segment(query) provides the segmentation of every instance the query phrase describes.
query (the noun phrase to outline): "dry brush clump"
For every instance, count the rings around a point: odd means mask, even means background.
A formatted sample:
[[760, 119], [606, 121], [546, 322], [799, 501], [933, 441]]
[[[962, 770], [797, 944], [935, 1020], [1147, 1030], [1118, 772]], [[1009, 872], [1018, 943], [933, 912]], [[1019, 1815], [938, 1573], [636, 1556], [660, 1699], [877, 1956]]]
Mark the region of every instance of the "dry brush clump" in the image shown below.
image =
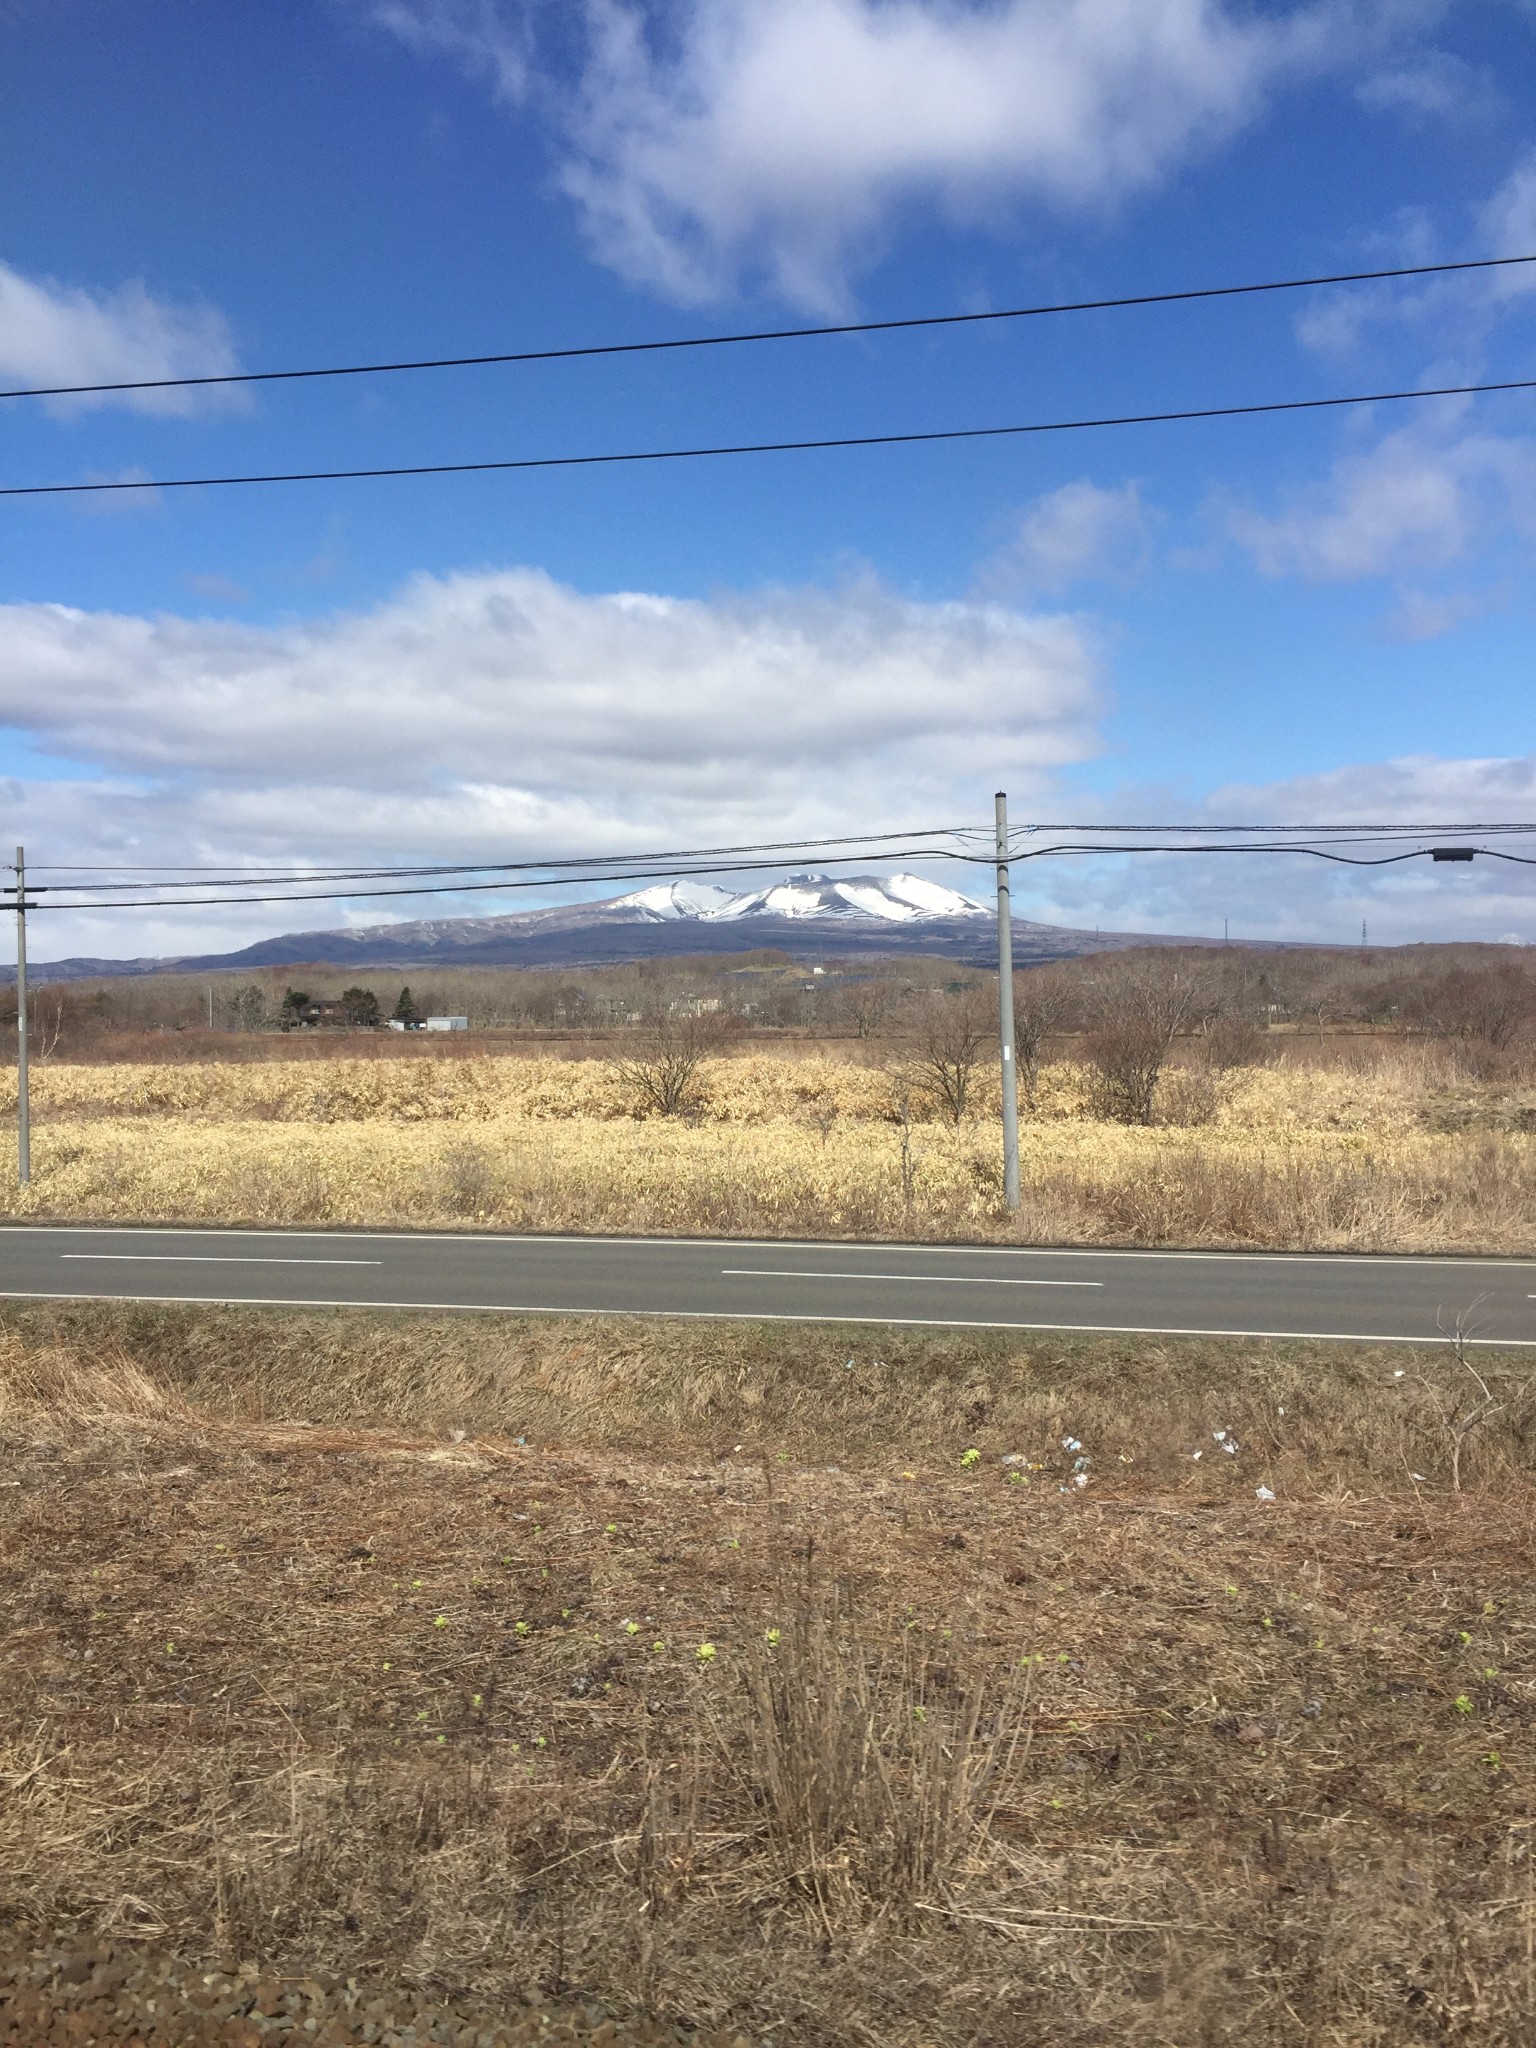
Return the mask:
[[[12, 1952], [183, 1958], [223, 2001], [279, 2014], [287, 1984], [353, 1981], [371, 2023], [530, 2015], [561, 2005], [596, 2019], [822, 2047], [972, 2041], [1486, 2044], [1528, 2039], [1535, 1904], [1526, 1799], [1535, 1695], [1525, 1415], [1507, 1359], [1486, 1367], [1502, 1401], [1462, 1474], [1474, 1501], [1398, 1468], [1400, 1448], [1425, 1449], [1433, 1408], [1388, 1355], [1293, 1347], [1056, 1347], [871, 1333], [849, 1370], [825, 1336], [632, 1329], [447, 1324], [87, 1307], [8, 1311], [0, 1354], [5, 1660], [0, 1665], [0, 1927]], [[496, 1425], [540, 1392], [564, 1442]], [[1284, 1461], [1294, 1401], [1319, 1467]], [[373, 1385], [373, 1426], [334, 1420], [334, 1409]], [[1165, 1478], [1150, 1449], [1158, 1430], [1181, 1447]], [[422, 1426], [447, 1396], [460, 1423]]]

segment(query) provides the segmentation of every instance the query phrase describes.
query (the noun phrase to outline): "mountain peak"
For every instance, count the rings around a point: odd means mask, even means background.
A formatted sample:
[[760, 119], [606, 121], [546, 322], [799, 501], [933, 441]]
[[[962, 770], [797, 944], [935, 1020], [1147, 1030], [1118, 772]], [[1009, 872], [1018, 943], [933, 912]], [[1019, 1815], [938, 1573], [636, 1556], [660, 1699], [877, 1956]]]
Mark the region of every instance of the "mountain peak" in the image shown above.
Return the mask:
[[992, 914], [982, 905], [957, 891], [914, 875], [862, 876], [837, 879], [818, 871], [804, 871], [739, 895], [715, 886], [683, 880], [655, 885], [616, 900], [615, 909], [637, 911], [648, 920], [725, 922], [754, 917], [781, 917], [799, 920], [849, 920], [911, 923], [934, 918], [983, 918]]

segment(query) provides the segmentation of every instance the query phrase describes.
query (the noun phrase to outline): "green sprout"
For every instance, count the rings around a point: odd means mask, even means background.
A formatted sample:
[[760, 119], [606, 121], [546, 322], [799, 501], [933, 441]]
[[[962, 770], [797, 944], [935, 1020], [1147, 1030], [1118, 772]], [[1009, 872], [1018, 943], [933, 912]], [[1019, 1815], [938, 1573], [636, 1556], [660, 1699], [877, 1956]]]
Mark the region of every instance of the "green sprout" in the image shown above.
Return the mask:
[[438, 1614], [435, 1618], [433, 1623], [434, 1627], [440, 1629], [448, 1626], [448, 1619], [446, 1615], [442, 1614]]
[[975, 1446], [967, 1448], [961, 1455], [960, 1462], [963, 1468], [968, 1470], [974, 1468], [980, 1461], [981, 1453]]
[[708, 1642], [703, 1642], [698, 1645], [695, 1654], [696, 1660], [701, 1664], [707, 1664], [713, 1661], [717, 1656], [716, 1646]]
[[1455, 1711], [1463, 1715], [1471, 1715], [1474, 1711], [1474, 1702], [1466, 1693], [1459, 1693], [1453, 1703]]
[[775, 1627], [771, 1627], [765, 1631], [765, 1641], [770, 1648], [776, 1648], [782, 1640], [781, 1631]]

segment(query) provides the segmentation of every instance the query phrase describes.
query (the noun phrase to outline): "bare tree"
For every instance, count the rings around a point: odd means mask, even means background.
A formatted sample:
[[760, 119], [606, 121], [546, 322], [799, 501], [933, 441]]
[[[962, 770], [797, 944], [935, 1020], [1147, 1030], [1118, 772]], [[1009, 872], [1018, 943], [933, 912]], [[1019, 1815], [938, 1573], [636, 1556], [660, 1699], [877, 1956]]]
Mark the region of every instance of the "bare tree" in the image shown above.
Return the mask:
[[635, 1050], [614, 1060], [620, 1080], [636, 1100], [640, 1113], [650, 1112], [666, 1117], [686, 1116], [702, 1108], [705, 1094], [704, 1063], [720, 1051], [735, 1019], [719, 1013], [699, 1013], [668, 1008], [654, 1011], [639, 1032]]
[[859, 1038], [864, 1041], [877, 1037], [896, 1002], [899, 992], [897, 986], [887, 978], [854, 981], [843, 993], [843, 1006]]
[[1087, 1056], [1096, 1073], [1098, 1105], [1104, 1113], [1118, 1121], [1143, 1125], [1151, 1123], [1156, 1087], [1176, 1035], [1197, 1011], [1200, 988], [1188, 969], [1152, 954], [1124, 957], [1094, 977], [1090, 998], [1093, 1021], [1087, 1039]]
[[234, 1029], [242, 1031], [257, 1031], [267, 1022], [267, 996], [260, 984], [250, 983], [235, 988], [226, 999], [226, 1007]]
[[1048, 966], [1018, 972], [1014, 979], [1014, 1025], [1015, 1057], [1029, 1108], [1036, 1104], [1040, 1064], [1048, 1039], [1068, 1027], [1080, 1003], [1078, 989], [1059, 968]]
[[905, 1063], [908, 1078], [950, 1121], [958, 1125], [964, 1119], [971, 1102], [977, 1065], [997, 1030], [997, 997], [983, 986], [973, 984], [954, 991], [921, 996], [905, 1011], [903, 1036], [909, 1049]]
[[1502, 1052], [1536, 1016], [1536, 981], [1518, 965], [1502, 963], [1490, 966], [1455, 966], [1420, 988], [1414, 1007], [1428, 1029], [1448, 1037], [1481, 1040]]

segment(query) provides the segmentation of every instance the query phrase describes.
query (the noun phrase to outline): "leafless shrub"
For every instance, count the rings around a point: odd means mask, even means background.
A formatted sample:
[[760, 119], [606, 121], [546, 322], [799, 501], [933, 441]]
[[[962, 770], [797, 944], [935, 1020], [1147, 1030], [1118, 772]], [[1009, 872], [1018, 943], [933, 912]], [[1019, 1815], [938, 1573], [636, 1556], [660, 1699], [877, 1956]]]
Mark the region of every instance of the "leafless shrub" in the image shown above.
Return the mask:
[[618, 1076], [635, 1101], [638, 1114], [652, 1113], [664, 1117], [682, 1117], [701, 1111], [705, 1097], [704, 1063], [723, 1048], [734, 1020], [717, 1014], [662, 1010], [653, 1013], [639, 1035], [637, 1046], [614, 1062]]
[[1266, 1030], [1251, 1012], [1223, 1007], [1208, 1018], [1200, 1034], [1200, 1051], [1203, 1062], [1211, 1071], [1224, 1072], [1241, 1067], [1257, 1065], [1264, 1060], [1268, 1051]]
[[977, 1067], [997, 1033], [996, 999], [989, 989], [975, 984], [954, 992], [928, 994], [914, 1001], [905, 1014], [903, 1035], [907, 1050], [902, 1070], [912, 1089], [927, 1098], [939, 1113], [955, 1125], [962, 1123], [972, 1102]]
[[1014, 978], [1014, 1026], [1015, 1056], [1027, 1106], [1034, 1107], [1036, 1100], [1040, 1064], [1049, 1039], [1069, 1026], [1080, 1004], [1079, 986], [1059, 968], [1049, 966], [1018, 972]]
[[1100, 1114], [1119, 1122], [1143, 1125], [1152, 1123], [1156, 1088], [1174, 1039], [1195, 1013], [1200, 990], [1190, 970], [1152, 955], [1125, 958], [1102, 970], [1091, 988], [1092, 1022], [1085, 1049], [1095, 1075], [1095, 1101]]
[[484, 1215], [496, 1205], [497, 1183], [494, 1161], [484, 1146], [471, 1139], [460, 1139], [444, 1149], [438, 1162], [443, 1204], [455, 1215], [465, 1217]]
[[1510, 1404], [1507, 1398], [1497, 1398], [1468, 1355], [1477, 1304], [1457, 1316], [1448, 1337], [1456, 1371], [1448, 1376], [1421, 1371], [1416, 1375], [1438, 1420], [1447, 1442], [1452, 1492], [1462, 1492], [1463, 1458], [1468, 1443]]

